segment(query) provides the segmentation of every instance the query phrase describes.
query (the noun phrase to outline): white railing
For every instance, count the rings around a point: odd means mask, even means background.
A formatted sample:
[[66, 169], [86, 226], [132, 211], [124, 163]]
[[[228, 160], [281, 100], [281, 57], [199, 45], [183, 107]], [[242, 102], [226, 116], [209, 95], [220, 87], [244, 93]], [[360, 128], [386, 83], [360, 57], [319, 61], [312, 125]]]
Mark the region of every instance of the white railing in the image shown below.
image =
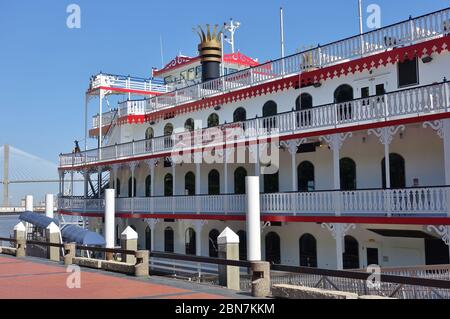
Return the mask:
[[[324, 105], [307, 110], [284, 113], [269, 117], [252, 119], [242, 122], [223, 125], [217, 128], [205, 129], [194, 132], [187, 132], [174, 135], [103, 147], [101, 154], [101, 161], [106, 161], [132, 158], [138, 156], [170, 153], [176, 151], [187, 150], [206, 145], [212, 146], [210, 136], [217, 134], [217, 129], [222, 131], [223, 137], [219, 145], [232, 142], [253, 140], [267, 136], [288, 136], [294, 134], [330, 129], [347, 127], [353, 125], [384, 122], [399, 119], [446, 112], [450, 112], [450, 82], [419, 87], [351, 101], [345, 103]], [[98, 149], [74, 154], [65, 154], [60, 156], [60, 167], [99, 163]], [[127, 110], [135, 108], [142, 110], [143, 104], [127, 102], [125, 106]], [[236, 131], [229, 128], [242, 130], [236, 138]], [[193, 137], [202, 137], [199, 141]]]
[[146, 112], [151, 112], [199, 100], [204, 98], [282, 78], [288, 76], [324, 67], [378, 53], [397, 47], [410, 45], [442, 36], [450, 32], [450, 9], [443, 10], [405, 21], [356, 36], [335, 42], [280, 59], [247, 69], [209, 81], [180, 89], [151, 98]]
[[92, 77], [90, 82], [89, 91], [95, 90], [101, 87], [107, 88], [140, 91], [151, 93], [159, 94], [166, 93], [170, 91], [171, 87], [160, 83], [160, 81], [155, 81], [151, 79], [146, 79], [126, 76], [105, 74], [99, 74]]
[[[110, 111], [102, 114], [102, 126], [104, 127], [112, 124], [117, 114], [118, 109], [114, 109]], [[94, 129], [98, 129], [100, 124], [99, 121], [100, 117], [97, 113], [97, 115], [93, 117], [93, 123], [92, 128]]]
[[[449, 210], [447, 199], [450, 198], [450, 187], [431, 187], [427, 188], [419, 188], [384, 190], [327, 191], [321, 192], [261, 194], [261, 210], [262, 214], [295, 216], [300, 215], [312, 216], [323, 215], [332, 216], [336, 215], [349, 216], [417, 216], [440, 217], [448, 216]], [[185, 196], [138, 198], [117, 198], [116, 203], [116, 211], [123, 213], [162, 214], [218, 214], [222, 215], [235, 214], [245, 214], [246, 195], [212, 195], [210, 196]], [[104, 206], [104, 201], [100, 199], [66, 198], [59, 198], [59, 209], [67, 210], [95, 212], [103, 212]]]

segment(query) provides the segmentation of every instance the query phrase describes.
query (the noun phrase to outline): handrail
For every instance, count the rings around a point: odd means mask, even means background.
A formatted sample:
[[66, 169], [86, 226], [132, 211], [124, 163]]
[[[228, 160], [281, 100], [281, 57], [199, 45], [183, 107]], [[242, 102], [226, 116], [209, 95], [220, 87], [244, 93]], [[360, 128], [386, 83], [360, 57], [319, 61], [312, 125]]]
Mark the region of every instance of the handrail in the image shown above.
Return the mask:
[[[305, 274], [314, 275], [361, 280], [368, 280], [372, 273], [365, 273], [353, 271], [328, 270], [322, 269], [291, 266], [271, 264], [271, 270], [276, 271]], [[409, 277], [381, 274], [380, 275], [380, 281], [383, 282], [407, 285], [429, 287], [445, 289], [450, 289], [450, 281], [443, 280]]]
[[[428, 17], [445, 22], [449, 15], [450, 7], [441, 10], [405, 20], [382, 28], [333, 42], [297, 53], [256, 66], [247, 68], [232, 74], [219, 77], [219, 78], [198, 84], [184, 87], [149, 99], [155, 106], [152, 111], [156, 111], [168, 107], [167, 103], [159, 103], [159, 100], [168, 98], [168, 104], [174, 106], [213, 95], [219, 92], [231, 91], [237, 88], [280, 78], [288, 74], [301, 73], [306, 69], [313, 67], [322, 67], [335, 64], [346, 59], [350, 59], [378, 52], [406, 43], [412, 43], [446, 33], [443, 24], [439, 26], [437, 22], [421, 21]], [[254, 70], [264, 75], [253, 81]], [[384, 32], [398, 26], [404, 26], [398, 30], [391, 30], [392, 33], [384, 34]], [[225, 89], [228, 78], [233, 84], [230, 89]], [[350, 52], [343, 56], [337, 55], [343, 53], [344, 49]], [[241, 80], [250, 77], [250, 83]], [[394, 38], [399, 35], [403, 37], [399, 39]], [[338, 43], [342, 47], [335, 48]], [[177, 96], [182, 96], [179, 102]], [[422, 27], [431, 29], [419, 29]], [[191, 97], [190, 94], [198, 94]], [[176, 101], [171, 100], [174, 96]], [[351, 40], [355, 41], [346, 44]], [[298, 62], [295, 58], [299, 58]], [[187, 94], [183, 96], [183, 92]]]
[[152, 251], [154, 252], [150, 252], [150, 257], [165, 259], [188, 261], [202, 263], [221, 265], [233, 266], [238, 267], [244, 267], [251, 268], [251, 262], [247, 261], [222, 259], [220, 258], [208, 257], [189, 255], [185, 255], [172, 253], [160, 252]]
[[[260, 138], [261, 129], [267, 128], [267, 134], [289, 135], [300, 132], [328, 128], [337, 128], [343, 126], [348, 127], [348, 124], [387, 121], [393, 118], [398, 119], [399, 116], [406, 117], [446, 112], [450, 111], [450, 103], [449, 96], [450, 86], [448, 81], [435, 84], [425, 85], [361, 99], [356, 99], [343, 103], [333, 103], [305, 110], [285, 112], [269, 117], [250, 119], [244, 122], [226, 123], [215, 128], [200, 129], [192, 132], [179, 133], [169, 136], [163, 136], [102, 147], [102, 158], [98, 159], [98, 149], [92, 149], [84, 152], [64, 154], [60, 155], [60, 166], [75, 166], [97, 162], [101, 160], [109, 160], [140, 155], [149, 155], [161, 153], [169, 153], [173, 151], [174, 142], [179, 137], [199, 137], [204, 137], [214, 130], [220, 130], [224, 131], [235, 126], [244, 130], [246, 134], [240, 138], [246, 141]], [[235, 143], [236, 140], [223, 140], [221, 143]], [[186, 150], [200, 145], [187, 145]], [[250, 129], [260, 130], [254, 132]]]

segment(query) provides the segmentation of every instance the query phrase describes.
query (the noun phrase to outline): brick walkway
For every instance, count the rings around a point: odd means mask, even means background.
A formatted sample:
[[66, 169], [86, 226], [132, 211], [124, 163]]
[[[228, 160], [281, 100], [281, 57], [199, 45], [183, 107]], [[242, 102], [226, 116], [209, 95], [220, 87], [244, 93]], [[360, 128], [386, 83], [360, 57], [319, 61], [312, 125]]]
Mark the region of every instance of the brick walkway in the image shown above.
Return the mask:
[[234, 298], [248, 298], [250, 297], [221, 288], [158, 277], [151, 277], [147, 279], [142, 279], [82, 268], [80, 289], [69, 289], [66, 285], [67, 278], [70, 274], [66, 272], [66, 268], [62, 265], [32, 258], [20, 259], [0, 255], [0, 299], [32, 299], [36, 298], [45, 299], [126, 299], [133, 298], [180, 299], [211, 299]]

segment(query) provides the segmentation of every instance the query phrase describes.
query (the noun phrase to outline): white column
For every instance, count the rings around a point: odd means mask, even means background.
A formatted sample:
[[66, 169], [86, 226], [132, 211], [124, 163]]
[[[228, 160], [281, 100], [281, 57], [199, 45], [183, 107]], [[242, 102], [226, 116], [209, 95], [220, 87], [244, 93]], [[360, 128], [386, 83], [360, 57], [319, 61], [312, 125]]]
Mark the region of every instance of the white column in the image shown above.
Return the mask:
[[281, 142], [281, 146], [285, 147], [289, 152], [291, 156], [291, 167], [292, 183], [292, 187], [291, 191], [296, 192], [298, 191], [298, 174], [296, 157], [297, 157], [298, 148], [303, 144], [307, 142], [307, 139], [303, 139], [299, 140], [294, 140]]
[[114, 164], [116, 165], [112, 165], [113, 181], [114, 188], [116, 192], [116, 196], [118, 197], [118, 191], [117, 187], [118, 171], [120, 167], [118, 164]]
[[102, 125], [103, 127], [102, 119], [103, 109], [102, 105], [103, 101], [103, 93], [102, 89], [100, 89], [99, 98], [99, 127], [98, 146], [98, 156], [100, 161], [102, 158]]
[[228, 213], [228, 201], [229, 195], [228, 197], [229, 192], [228, 187], [228, 157], [227, 159], [228, 154], [227, 150], [224, 145], [223, 151], [223, 155], [224, 171], [224, 177], [223, 175], [224, 183], [224, 213]]
[[343, 145], [343, 142], [348, 138], [352, 136], [352, 133], [347, 133], [343, 134], [336, 134], [323, 137], [319, 138], [329, 144], [329, 146], [333, 153], [333, 188], [336, 192], [333, 195], [333, 200], [336, 213], [337, 216], [340, 216], [342, 207], [341, 198], [339, 191], [341, 190], [340, 177], [340, 150]]
[[176, 198], [176, 164], [174, 160], [172, 163], [172, 169], [173, 183], [173, 187], [172, 204], [172, 209], [173, 213], [175, 213], [176, 203], [175, 204]]
[[202, 220], [196, 220], [194, 223], [195, 232], [196, 236], [196, 255], [198, 256], [202, 256], [202, 253], [201, 236], [203, 226], [206, 224], [206, 221]]
[[247, 217], [247, 241], [248, 261], [261, 261], [261, 231], [260, 204], [260, 181], [258, 176], [247, 176], [246, 179], [246, 183], [247, 205], [246, 209]]
[[27, 195], [25, 199], [25, 210], [29, 212], [33, 212], [34, 207], [33, 204], [33, 196], [31, 195]]
[[54, 198], [53, 194], [46, 194], [45, 199], [45, 211], [46, 217], [53, 218], [54, 218]]
[[201, 152], [198, 152], [194, 153], [194, 159], [196, 172], [195, 175], [195, 190], [196, 200], [195, 198], [196, 204], [196, 213], [200, 215], [201, 209], [201, 205], [200, 201], [201, 199], [199, 195], [201, 195], [201, 158], [202, 154]]
[[343, 255], [345, 247], [344, 241], [346, 233], [351, 229], [355, 229], [357, 225], [353, 224], [342, 224], [338, 223], [328, 224], [324, 223], [326, 224], [322, 224], [322, 228], [325, 228], [329, 230], [335, 240], [336, 246], [337, 270], [343, 270]]
[[61, 194], [63, 196], [65, 196], [65, 171], [61, 171], [63, 172], [60, 172], [61, 184], [61, 189], [62, 187]]
[[135, 172], [137, 165], [137, 163], [136, 162], [132, 162], [130, 165], [131, 175], [131, 211], [132, 215], [134, 213], [135, 195], [136, 190], [135, 189]]
[[115, 248], [115, 189], [106, 189], [105, 192], [105, 213], [104, 232], [106, 244], [106, 248]]
[[[445, 120], [440, 120], [432, 122], [424, 122], [423, 127], [425, 128], [430, 127], [437, 132], [438, 136], [443, 140], [444, 158], [444, 170], [445, 186], [450, 186], [450, 119], [443, 119]], [[446, 199], [447, 203], [448, 215], [450, 218], [450, 187], [446, 191]]]
[[373, 134], [379, 138], [381, 143], [384, 145], [385, 161], [385, 171], [386, 189], [391, 189], [390, 168], [390, 149], [389, 147], [393, 140], [393, 137], [400, 131], [405, 131], [405, 125], [401, 125], [396, 127], [387, 127], [369, 130], [368, 133], [369, 135]]

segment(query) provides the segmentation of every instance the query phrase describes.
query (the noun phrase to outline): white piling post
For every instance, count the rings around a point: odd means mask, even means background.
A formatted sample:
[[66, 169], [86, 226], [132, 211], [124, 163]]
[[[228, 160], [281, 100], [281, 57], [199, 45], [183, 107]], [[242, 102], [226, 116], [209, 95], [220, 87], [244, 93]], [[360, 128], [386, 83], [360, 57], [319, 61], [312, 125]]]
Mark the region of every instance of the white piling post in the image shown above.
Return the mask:
[[260, 203], [260, 180], [258, 176], [247, 176], [246, 179], [247, 209], [247, 241], [248, 261], [261, 261], [261, 246]]
[[104, 231], [106, 244], [106, 248], [115, 248], [115, 193], [115, 189], [107, 189], [105, 192], [105, 204]]
[[25, 211], [33, 212], [33, 196], [31, 195], [27, 195], [25, 199]]
[[45, 201], [45, 213], [46, 217], [54, 219], [54, 198], [53, 194], [46, 194]]

